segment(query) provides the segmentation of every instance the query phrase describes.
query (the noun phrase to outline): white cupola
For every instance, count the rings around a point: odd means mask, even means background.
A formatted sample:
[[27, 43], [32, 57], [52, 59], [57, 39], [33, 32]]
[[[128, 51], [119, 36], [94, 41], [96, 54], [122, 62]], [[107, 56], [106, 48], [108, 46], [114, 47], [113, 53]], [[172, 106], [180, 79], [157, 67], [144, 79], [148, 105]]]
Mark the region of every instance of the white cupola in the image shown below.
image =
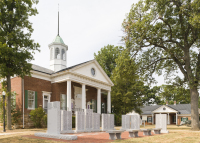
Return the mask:
[[67, 54], [68, 46], [66, 45], [65, 44], [62, 39], [59, 35], [59, 11], [58, 14], [58, 34], [51, 44], [47, 45], [49, 46], [50, 54], [50, 69], [54, 71], [55, 72], [56, 72], [63, 69], [67, 67]]

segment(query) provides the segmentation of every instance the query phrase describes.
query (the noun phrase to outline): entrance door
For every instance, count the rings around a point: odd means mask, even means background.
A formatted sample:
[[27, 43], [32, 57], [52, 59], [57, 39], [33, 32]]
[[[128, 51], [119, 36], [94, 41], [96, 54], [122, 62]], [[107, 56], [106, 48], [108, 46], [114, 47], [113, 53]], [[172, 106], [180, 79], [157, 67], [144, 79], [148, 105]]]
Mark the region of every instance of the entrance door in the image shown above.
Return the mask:
[[82, 109], [82, 95], [80, 94], [76, 94], [75, 97], [75, 108], [78, 109]]

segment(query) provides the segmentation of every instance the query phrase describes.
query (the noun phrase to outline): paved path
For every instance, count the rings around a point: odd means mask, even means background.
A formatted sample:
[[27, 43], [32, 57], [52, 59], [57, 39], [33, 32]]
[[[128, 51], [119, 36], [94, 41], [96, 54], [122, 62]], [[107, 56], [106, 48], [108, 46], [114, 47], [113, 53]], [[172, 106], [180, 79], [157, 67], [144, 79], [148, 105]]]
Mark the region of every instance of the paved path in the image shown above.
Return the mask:
[[[112, 142], [112, 140], [109, 140], [109, 134], [104, 132], [97, 132], [93, 133], [80, 133], [74, 134], [72, 135], [77, 135], [79, 139], [71, 141], [67, 140], [53, 139], [51, 138], [37, 137], [33, 135], [24, 135], [23, 137], [33, 138], [38, 139], [42, 139], [49, 140], [60, 141], [74, 143], [99, 143]], [[123, 132], [121, 136], [122, 140], [126, 139], [130, 139], [129, 134], [128, 132]], [[146, 137], [143, 134], [143, 132], [139, 132], [139, 138], [142, 137]], [[154, 135], [153, 133], [152, 131], [152, 135]]]

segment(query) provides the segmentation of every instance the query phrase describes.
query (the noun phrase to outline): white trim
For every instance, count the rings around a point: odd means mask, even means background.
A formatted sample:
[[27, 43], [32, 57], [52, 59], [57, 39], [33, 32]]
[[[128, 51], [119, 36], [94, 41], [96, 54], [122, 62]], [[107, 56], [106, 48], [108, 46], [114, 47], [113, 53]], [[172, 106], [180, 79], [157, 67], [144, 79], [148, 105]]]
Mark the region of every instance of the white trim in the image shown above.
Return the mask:
[[48, 102], [52, 101], [51, 100], [51, 93], [53, 92], [42, 91], [43, 95], [42, 93], [43, 101], [43, 106], [42, 106], [44, 110], [44, 95], [47, 96], [48, 96]]
[[27, 94], [28, 98], [27, 96], [28, 100], [27, 98], [28, 102], [27, 105], [29, 102], [29, 91], [35, 92], [34, 93], [34, 104], [33, 102], [34, 108], [29, 108], [29, 106], [28, 104], [27, 110], [35, 110], [35, 93], [36, 91], [31, 90], [27, 90], [28, 92], [28, 96]]
[[[164, 105], [162, 106], [161, 106], [158, 108], [152, 111], [152, 113], [175, 113], [179, 112], [175, 110], [169, 107], [169, 106]], [[157, 112], [155, 111], [161, 108], [165, 108], [164, 107], [168, 108], [174, 111], [172, 112]]]
[[191, 116], [191, 114], [178, 114], [178, 116]]

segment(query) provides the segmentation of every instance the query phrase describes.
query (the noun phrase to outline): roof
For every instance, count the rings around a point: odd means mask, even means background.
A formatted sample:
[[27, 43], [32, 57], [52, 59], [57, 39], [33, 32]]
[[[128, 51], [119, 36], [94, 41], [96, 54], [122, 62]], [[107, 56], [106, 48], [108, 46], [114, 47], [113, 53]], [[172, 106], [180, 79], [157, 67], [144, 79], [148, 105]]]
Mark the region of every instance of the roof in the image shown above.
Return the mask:
[[55, 39], [54, 38], [53, 43], [60, 43], [64, 44], [64, 42], [60, 36], [58, 34]]
[[91, 59], [90, 61], [84, 62], [70, 67], [63, 69], [59, 71], [55, 72], [54, 71], [40, 66], [32, 64], [32, 70], [43, 73], [51, 75], [57, 73], [71, 69], [78, 66], [86, 63], [92, 61]]
[[[178, 111], [180, 115], [181, 114], [191, 114], [191, 104], [178, 104], [174, 105], [165, 105], [166, 106], [167, 106], [173, 109]], [[153, 105], [154, 106], [145, 106], [141, 108], [142, 112], [142, 115], [150, 115], [153, 113], [151, 112], [162, 106], [164, 105]]]

